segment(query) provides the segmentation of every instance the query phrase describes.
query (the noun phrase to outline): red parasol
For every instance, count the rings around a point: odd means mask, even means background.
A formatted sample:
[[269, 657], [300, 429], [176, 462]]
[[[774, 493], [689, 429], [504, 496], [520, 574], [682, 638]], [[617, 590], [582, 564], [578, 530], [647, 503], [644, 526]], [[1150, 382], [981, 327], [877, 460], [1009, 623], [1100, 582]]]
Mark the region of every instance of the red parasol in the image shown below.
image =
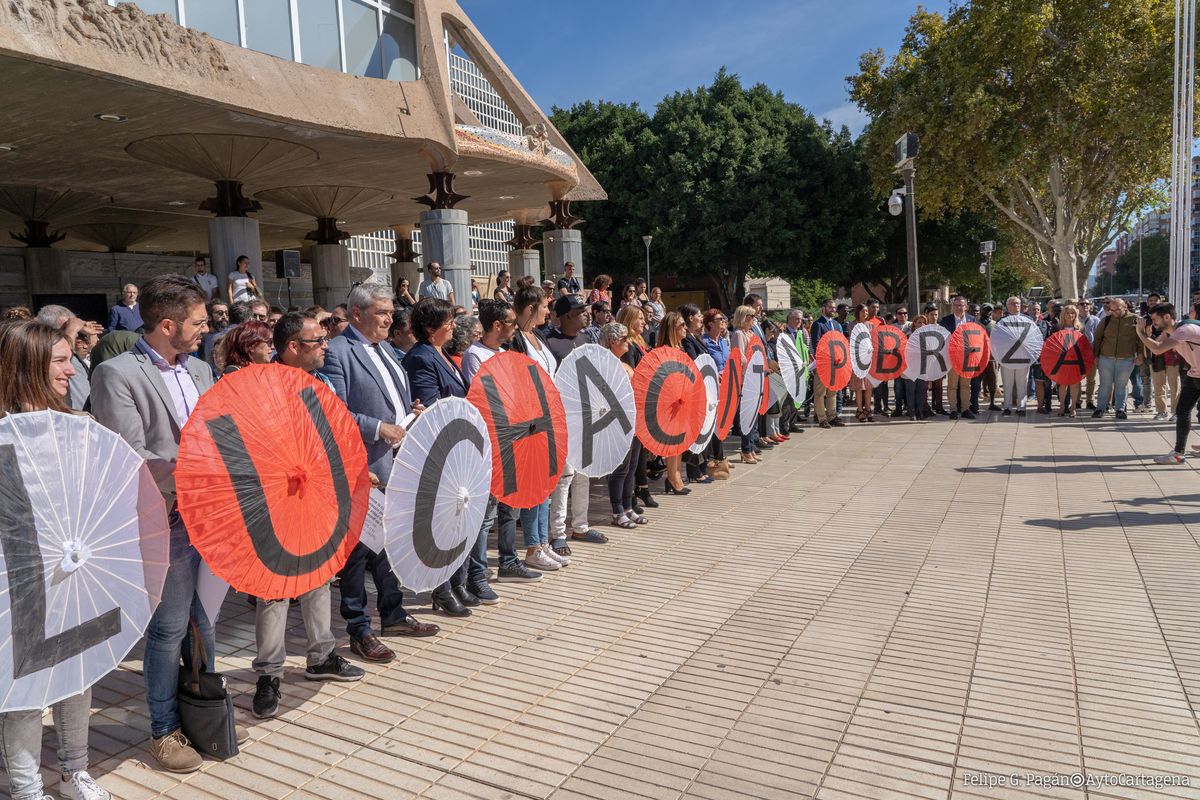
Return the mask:
[[637, 436], [650, 453], [667, 457], [683, 454], [696, 439], [703, 426], [707, 402], [706, 392], [701, 375], [694, 363], [683, 351], [669, 347], [660, 347], [652, 350], [644, 356], [635, 371], [633, 379], [634, 394], [637, 405]]
[[[747, 359], [756, 351], [761, 351], [762, 355], [762, 362], [764, 366], [770, 363], [769, 353], [764, 342], [759, 336], [755, 335], [749, 343], [746, 355]], [[764, 378], [763, 382], [759, 405], [757, 412], [760, 415], [765, 414], [767, 410], [771, 406], [768, 381]]]
[[201, 398], [182, 432], [175, 475], [178, 505], [190, 539], [214, 573], [237, 590], [266, 599], [294, 598], [326, 582], [339, 571], [358, 541], [368, 509], [370, 485], [365, 453], [358, 427], [342, 402], [322, 383], [298, 369], [273, 364], [249, 366], [226, 376]]
[[949, 343], [950, 368], [963, 378], [972, 379], [982, 374], [988, 363], [991, 355], [989, 335], [980, 323], [966, 322], [956, 326]]
[[869, 324], [875, 327], [878, 327], [885, 324], [883, 319], [877, 316], [873, 317], [870, 317], [867, 321]]
[[563, 472], [567, 457], [568, 437], [565, 410], [558, 390], [548, 374], [534, 361], [519, 353], [507, 351], [494, 355], [486, 361], [471, 382], [468, 399], [482, 415], [489, 432], [492, 448], [492, 493], [501, 502], [515, 508], [533, 508], [549, 497]]
[[739, 348], [733, 347], [730, 351], [720, 382], [718, 404], [716, 436], [723, 441], [728, 436], [737, 417], [738, 406], [744, 374], [744, 356]]
[[851, 364], [849, 343], [844, 334], [839, 331], [830, 331], [820, 336], [815, 355], [815, 366], [818, 380], [830, 390], [839, 391], [847, 386], [853, 373]]
[[907, 337], [898, 327], [891, 325], [877, 325], [872, 332], [874, 353], [869, 374], [878, 382], [893, 380], [902, 376], [905, 366], [905, 352], [907, 344]]
[[1073, 329], [1064, 329], [1055, 333], [1044, 343], [1040, 357], [1040, 364], [1048, 379], [1059, 385], [1072, 385], [1080, 383], [1092, 369], [1095, 362], [1094, 355], [1091, 345], [1082, 333]]

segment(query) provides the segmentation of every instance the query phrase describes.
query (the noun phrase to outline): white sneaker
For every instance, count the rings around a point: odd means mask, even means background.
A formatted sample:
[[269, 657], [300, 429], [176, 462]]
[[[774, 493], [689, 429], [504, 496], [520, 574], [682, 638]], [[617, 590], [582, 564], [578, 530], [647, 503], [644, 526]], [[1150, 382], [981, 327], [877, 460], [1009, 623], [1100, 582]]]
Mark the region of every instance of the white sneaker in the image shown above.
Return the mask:
[[1176, 422], [1177, 420], [1177, 415], [1173, 414], [1171, 414], [1168, 419], [1168, 421], [1172, 422]]
[[1161, 413], [1156, 413], [1153, 419], [1156, 420], [1166, 420], [1169, 416], [1164, 412], [1159, 412]]
[[1155, 463], [1159, 464], [1176, 465], [1184, 463], [1184, 456], [1181, 454], [1173, 451], [1167, 454], [1154, 457]]
[[535, 570], [542, 571], [551, 571], [558, 570], [562, 567], [558, 562], [546, 554], [540, 546], [532, 555], [527, 556], [524, 560], [525, 565]]
[[571, 564], [571, 558], [557, 553], [549, 543], [542, 546], [545, 554], [561, 566], [567, 566]]
[[111, 794], [99, 786], [86, 770], [73, 772], [69, 777], [62, 778], [57, 792], [63, 800], [111, 800]]

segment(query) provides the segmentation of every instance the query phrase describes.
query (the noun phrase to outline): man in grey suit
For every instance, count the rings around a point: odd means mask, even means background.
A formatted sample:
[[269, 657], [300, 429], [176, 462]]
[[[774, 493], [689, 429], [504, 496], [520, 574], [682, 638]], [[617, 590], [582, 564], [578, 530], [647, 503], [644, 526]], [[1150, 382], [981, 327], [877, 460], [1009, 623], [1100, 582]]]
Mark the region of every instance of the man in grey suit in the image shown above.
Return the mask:
[[144, 458], [167, 503], [171, 528], [170, 563], [160, 602], [146, 632], [144, 668], [152, 736], [150, 750], [167, 772], [195, 772], [203, 761], [181, 732], [176, 693], [181, 647], [188, 630], [189, 619], [195, 618], [208, 653], [215, 654], [214, 632], [195, 593], [201, 557], [191, 543], [176, 506], [174, 474], [181, 431], [202, 393], [212, 387], [213, 379], [209, 365], [188, 355], [195, 350], [207, 326], [204, 293], [195, 283], [179, 275], [165, 275], [146, 282], [140, 297], [145, 332], [132, 349], [98, 365], [91, 378], [91, 409], [97, 420], [117, 433]]
[[[390, 475], [394, 451], [403, 439], [406, 432], [400, 423], [412, 412], [424, 410], [420, 403], [412, 404], [407, 375], [387, 340], [392, 323], [393, 301], [390, 287], [379, 285], [359, 285], [348, 296], [349, 326], [330, 341], [321, 371], [355, 419], [366, 449], [369, 469], [385, 486]], [[429, 636], [438, 632], [438, 626], [419, 622], [404, 610], [402, 591], [385, 553], [376, 554], [360, 543], [354, 548], [340, 574], [341, 613], [347, 624], [352, 652], [367, 661], [383, 663], [393, 660], [396, 654], [374, 634], [366, 607], [365, 573], [369, 569], [375, 582], [382, 634], [386, 635]]]

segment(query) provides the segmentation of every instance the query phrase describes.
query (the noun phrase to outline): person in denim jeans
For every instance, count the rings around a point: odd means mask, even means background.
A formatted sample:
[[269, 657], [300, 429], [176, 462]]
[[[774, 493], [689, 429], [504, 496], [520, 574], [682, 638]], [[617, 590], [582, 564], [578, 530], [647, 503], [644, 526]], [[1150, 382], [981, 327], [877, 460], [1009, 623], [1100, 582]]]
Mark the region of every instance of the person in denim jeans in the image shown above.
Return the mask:
[[1110, 300], [1109, 314], [1097, 326], [1094, 342], [1094, 349], [1098, 357], [1098, 370], [1100, 385], [1097, 409], [1092, 416], [1096, 418], [1101, 417], [1108, 409], [1110, 393], [1112, 397], [1117, 419], [1125, 419], [1127, 415], [1125, 409], [1126, 392], [1135, 358], [1141, 348], [1136, 331], [1138, 318], [1130, 313], [1124, 301], [1118, 298]]
[[[175, 505], [174, 472], [180, 433], [201, 395], [213, 385], [210, 366], [187, 355], [195, 352], [208, 325], [204, 291], [184, 276], [168, 275], [153, 278], [142, 287], [141, 308], [145, 333], [133, 349], [97, 366], [92, 376], [92, 412], [99, 422], [122, 436], [146, 461], [170, 509], [171, 538], [170, 561], [162, 597], [148, 627], [143, 661], [152, 736], [150, 750], [164, 770], [181, 773], [196, 771], [203, 761], [183, 735], [176, 704], [176, 689], [181, 654], [191, 618], [196, 622], [211, 662], [216, 652], [212, 628], [195, 593], [201, 558], [192, 545]], [[245, 730], [238, 730], [238, 740], [245, 739]]]
[[[0, 369], [7, 379], [0, 386], [0, 417], [14, 413], [49, 410], [68, 414], [72, 412], [67, 402], [70, 379], [76, 375], [72, 362], [72, 341], [63, 330], [37, 320], [7, 324], [0, 331]], [[60, 779], [58, 790], [61, 797], [71, 800], [110, 800], [110, 794], [96, 784], [88, 772], [88, 737], [91, 689], [63, 699], [51, 705], [57, 738]], [[41, 772], [42, 724], [43, 711], [41, 707], [0, 713], [0, 752], [9, 781], [10, 797], [14, 800], [44, 800]], [[11, 532], [23, 536], [37, 548], [38, 531], [31, 528]]]

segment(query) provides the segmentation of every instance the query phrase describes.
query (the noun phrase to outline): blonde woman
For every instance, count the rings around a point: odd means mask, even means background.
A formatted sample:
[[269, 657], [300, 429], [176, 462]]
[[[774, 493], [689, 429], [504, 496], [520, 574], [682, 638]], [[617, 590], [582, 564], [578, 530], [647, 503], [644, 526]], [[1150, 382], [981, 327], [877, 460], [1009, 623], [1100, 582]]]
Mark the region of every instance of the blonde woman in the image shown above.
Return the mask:
[[[1058, 385], [1059, 392], [1060, 410], [1058, 416], [1063, 417], [1075, 417], [1075, 406], [1072, 399], [1073, 393], [1077, 396], [1079, 391], [1076, 384], [1070, 385]], [[1060, 311], [1058, 330], [1074, 330], [1081, 333], [1083, 329], [1078, 317], [1078, 310], [1074, 304], [1064, 304]]]
[[[626, 328], [628, 336], [628, 347], [621, 360], [634, 370], [649, 349], [643, 335], [645, 330], [646, 322], [645, 317], [640, 306], [628, 305], [621, 308], [617, 315], [617, 322]], [[642, 507], [634, 506], [634, 511], [640, 515], [645, 508], [657, 508], [659, 504], [650, 493], [648, 482], [648, 468], [649, 452], [643, 447], [640, 451], [635, 470], [635, 501], [641, 501]]]
[[[753, 338], [752, 328], [756, 320], [756, 310], [751, 306], [744, 305], [736, 308], [730, 328], [730, 350], [738, 349], [743, 357], [747, 356], [750, 343]], [[740, 415], [740, 403], [739, 410], [734, 419], [734, 430], [741, 436], [741, 450], [740, 457], [741, 463], [756, 464], [761, 462], [761, 457], [755, 454], [755, 442], [757, 438], [757, 418], [745, 431], [741, 430]]]
[[[660, 327], [657, 338], [659, 347], [673, 348], [681, 353], [685, 353], [682, 343], [687, 334], [687, 327], [683, 316], [677, 312], [673, 311], [665, 314]], [[682, 455], [676, 455], [665, 458], [666, 470], [664, 481], [664, 490], [665, 494], [682, 495], [688, 495], [691, 490], [685, 487], [681, 473]]]

